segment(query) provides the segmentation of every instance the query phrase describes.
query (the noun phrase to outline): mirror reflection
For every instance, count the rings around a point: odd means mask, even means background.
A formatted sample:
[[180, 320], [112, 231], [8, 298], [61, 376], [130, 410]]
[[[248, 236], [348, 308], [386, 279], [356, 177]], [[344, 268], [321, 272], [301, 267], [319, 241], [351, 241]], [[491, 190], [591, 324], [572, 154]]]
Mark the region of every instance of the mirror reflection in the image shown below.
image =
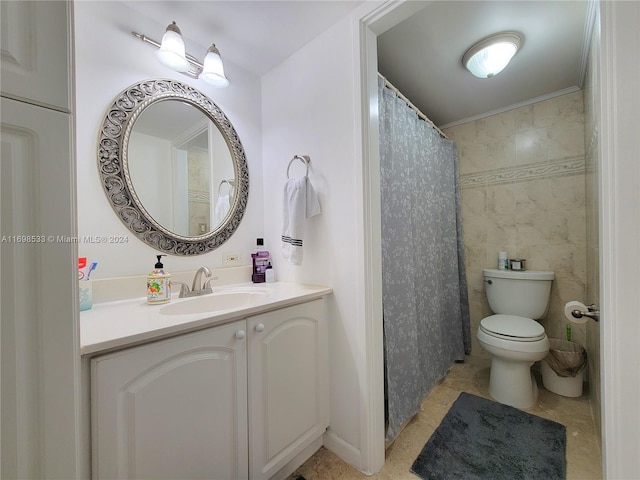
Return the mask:
[[157, 222], [176, 234], [191, 237], [203, 235], [216, 229], [225, 219], [233, 202], [235, 176], [233, 163], [227, 142], [218, 128], [205, 114], [192, 105], [176, 100], [166, 100], [151, 105], [142, 112], [133, 126], [128, 145], [128, 166], [134, 190], [147, 211]]

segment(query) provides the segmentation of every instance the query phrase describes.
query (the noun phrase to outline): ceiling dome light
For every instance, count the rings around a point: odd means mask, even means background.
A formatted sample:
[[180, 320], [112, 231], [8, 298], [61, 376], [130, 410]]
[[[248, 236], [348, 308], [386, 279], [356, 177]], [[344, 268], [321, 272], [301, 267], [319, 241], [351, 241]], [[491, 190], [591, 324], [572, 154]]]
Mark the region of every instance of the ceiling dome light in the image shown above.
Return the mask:
[[506, 32], [493, 35], [479, 42], [470, 48], [463, 56], [462, 62], [467, 69], [475, 76], [481, 78], [490, 78], [501, 72], [508, 64], [513, 57], [518, 51], [522, 43], [522, 39], [520, 35], [514, 32]]
[[189, 64], [186, 58], [185, 51], [185, 47], [180, 30], [174, 21], [167, 26], [165, 34], [163, 36], [160, 48], [156, 54], [158, 58], [163, 64], [176, 71], [181, 72], [185, 72], [189, 70]]
[[201, 79], [213, 86], [218, 87], [228, 87], [229, 82], [224, 73], [224, 69], [219, 50], [216, 48], [215, 44], [212, 44], [207, 51], [204, 61], [203, 70], [199, 77]]

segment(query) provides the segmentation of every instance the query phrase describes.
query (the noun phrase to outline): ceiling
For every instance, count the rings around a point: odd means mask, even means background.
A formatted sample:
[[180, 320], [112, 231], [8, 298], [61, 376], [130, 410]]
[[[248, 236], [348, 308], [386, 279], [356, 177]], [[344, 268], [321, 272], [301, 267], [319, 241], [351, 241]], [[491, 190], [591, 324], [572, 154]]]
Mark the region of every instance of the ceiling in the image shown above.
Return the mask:
[[[379, 71], [385, 77], [438, 126], [450, 125], [522, 104], [582, 87], [590, 31], [586, 28], [588, 1], [521, 1], [435, 1], [403, 22], [380, 35], [378, 39], [378, 53]], [[490, 79], [479, 79], [470, 74], [462, 64], [461, 59], [466, 50], [483, 38], [502, 31], [518, 31], [524, 38], [522, 48], [504, 71]]]
[[[437, 125], [442, 126], [467, 120], [581, 87], [590, 32], [585, 26], [587, 22], [588, 1], [538, 1], [512, 0], [494, 1], [475, 0], [425, 2], [424, 8], [378, 37], [378, 53], [379, 71]], [[206, 46], [215, 41], [224, 59], [258, 76], [262, 76], [364, 2], [335, 0], [321, 1], [304, 0], [282, 1], [261, 0], [205, 1], [125, 1], [128, 6], [161, 25], [176, 21], [183, 33], [188, 52], [200, 58], [204, 54], [189, 47], [195, 41]], [[476, 42], [490, 34], [513, 29], [525, 37], [521, 50], [503, 72], [490, 79], [477, 79], [465, 70], [460, 61], [464, 52]], [[160, 41], [163, 32], [143, 32]]]

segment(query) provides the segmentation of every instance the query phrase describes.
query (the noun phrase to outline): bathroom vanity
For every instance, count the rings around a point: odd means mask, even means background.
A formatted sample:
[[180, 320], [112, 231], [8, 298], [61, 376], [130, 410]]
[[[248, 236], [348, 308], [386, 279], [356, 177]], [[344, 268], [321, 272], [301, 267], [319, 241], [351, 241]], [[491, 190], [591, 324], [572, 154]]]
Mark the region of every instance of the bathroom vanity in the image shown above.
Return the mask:
[[[329, 423], [328, 396], [328, 358], [326, 296], [332, 292], [328, 288], [278, 282], [258, 287], [251, 284], [219, 288], [211, 295], [172, 302], [165, 307], [145, 305], [144, 298], [101, 304], [82, 314], [82, 349], [90, 368], [90, 405], [93, 478], [178, 478], [265, 479], [286, 477], [322, 445], [322, 436]], [[214, 311], [200, 311], [208, 308], [218, 308]]]

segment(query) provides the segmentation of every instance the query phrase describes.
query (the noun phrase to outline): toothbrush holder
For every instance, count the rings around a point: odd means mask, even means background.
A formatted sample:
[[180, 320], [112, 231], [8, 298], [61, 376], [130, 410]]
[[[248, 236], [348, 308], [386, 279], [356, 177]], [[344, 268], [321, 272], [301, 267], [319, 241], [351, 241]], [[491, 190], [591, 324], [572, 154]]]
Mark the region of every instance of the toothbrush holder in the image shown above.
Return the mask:
[[79, 280], [79, 300], [80, 311], [85, 311], [91, 309], [93, 304], [92, 295], [92, 280]]

